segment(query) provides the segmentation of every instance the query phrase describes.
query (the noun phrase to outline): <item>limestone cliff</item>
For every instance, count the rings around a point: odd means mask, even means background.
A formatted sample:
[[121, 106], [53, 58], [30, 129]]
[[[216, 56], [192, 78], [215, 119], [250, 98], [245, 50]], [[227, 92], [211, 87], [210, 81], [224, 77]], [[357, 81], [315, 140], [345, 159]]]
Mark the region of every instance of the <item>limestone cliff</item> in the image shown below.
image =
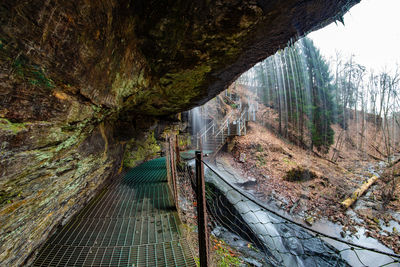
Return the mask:
[[[0, 156], [0, 266], [21, 265], [40, 245], [56, 225], [66, 220], [86, 203], [110, 177], [117, 174], [123, 161], [123, 155], [133, 155], [134, 165], [147, 158], [146, 153], [136, 153], [138, 140], [147, 140], [168, 116], [203, 103], [224, 89], [244, 71], [282, 47], [291, 39], [340, 18], [357, 0], [255, 0], [251, 1], [223, 0], [200, 1], [108, 0], [78, 1], [3, 0], [0, 6]], [[124, 152], [129, 143], [130, 153]]]

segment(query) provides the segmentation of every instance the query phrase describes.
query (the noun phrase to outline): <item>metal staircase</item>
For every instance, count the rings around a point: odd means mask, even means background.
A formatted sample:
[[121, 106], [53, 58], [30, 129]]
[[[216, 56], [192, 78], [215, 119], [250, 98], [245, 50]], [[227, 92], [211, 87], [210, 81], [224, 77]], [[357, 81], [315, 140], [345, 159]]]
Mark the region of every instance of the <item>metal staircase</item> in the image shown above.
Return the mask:
[[213, 157], [216, 155], [226, 142], [228, 137], [245, 135], [247, 130], [247, 121], [251, 120], [255, 120], [255, 112], [254, 108], [246, 108], [240, 112], [236, 110], [232, 110], [228, 115], [227, 114], [221, 122], [213, 120], [209, 123], [201, 130], [199, 132], [196, 137], [196, 146], [197, 150], [210, 151]]

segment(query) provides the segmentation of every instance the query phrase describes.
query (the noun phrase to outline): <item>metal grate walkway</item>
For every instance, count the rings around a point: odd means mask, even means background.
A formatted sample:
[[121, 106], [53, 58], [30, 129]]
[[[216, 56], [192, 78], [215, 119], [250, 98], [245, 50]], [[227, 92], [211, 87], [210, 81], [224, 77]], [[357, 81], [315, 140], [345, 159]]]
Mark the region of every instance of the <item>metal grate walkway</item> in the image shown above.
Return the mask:
[[166, 173], [165, 158], [160, 158], [145, 163], [131, 170], [122, 178], [116, 181], [95, 198], [66, 225], [49, 238], [34, 262], [32, 266], [128, 266], [132, 267], [147, 266], [197, 266], [185, 240], [182, 236], [179, 227], [180, 221], [166, 179]]

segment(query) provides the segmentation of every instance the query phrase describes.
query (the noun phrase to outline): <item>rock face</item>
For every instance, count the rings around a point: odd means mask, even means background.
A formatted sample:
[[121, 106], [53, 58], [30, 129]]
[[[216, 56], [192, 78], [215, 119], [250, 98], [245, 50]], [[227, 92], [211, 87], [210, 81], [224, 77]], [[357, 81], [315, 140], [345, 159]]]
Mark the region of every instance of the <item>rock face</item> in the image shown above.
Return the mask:
[[[154, 1], [150, 0], [42, 1], [4, 0], [0, 5], [0, 156], [0, 266], [20, 265], [36, 250], [55, 226], [66, 220], [79, 209], [121, 168], [124, 154], [132, 156], [134, 165], [147, 158], [146, 147], [138, 144], [149, 144], [149, 154], [154, 154], [156, 145], [147, 138], [160, 130], [167, 116], [203, 103], [224, 89], [244, 71], [285, 45], [289, 40], [337, 19], [360, 0], [302, 1], [298, 0], [210, 1]], [[130, 153], [124, 153], [127, 145]]]
[[[68, 219], [86, 203], [94, 194], [98, 192], [107, 179], [116, 174], [122, 166], [126, 137], [121, 134], [122, 130], [118, 121], [106, 120], [100, 123], [90, 122], [74, 126], [71, 130], [59, 122], [37, 122], [15, 123], [2, 119], [0, 129], [0, 143], [2, 147], [1, 160], [0, 199], [1, 203], [0, 218], [1, 230], [0, 241], [1, 245], [0, 260], [2, 266], [20, 265], [37, 246], [46, 239], [55, 225]], [[141, 129], [135, 129], [145, 135], [150, 126], [143, 123]], [[142, 151], [141, 160], [145, 159], [146, 155]], [[135, 139], [140, 139], [139, 133]], [[137, 158], [137, 163], [142, 162]]]

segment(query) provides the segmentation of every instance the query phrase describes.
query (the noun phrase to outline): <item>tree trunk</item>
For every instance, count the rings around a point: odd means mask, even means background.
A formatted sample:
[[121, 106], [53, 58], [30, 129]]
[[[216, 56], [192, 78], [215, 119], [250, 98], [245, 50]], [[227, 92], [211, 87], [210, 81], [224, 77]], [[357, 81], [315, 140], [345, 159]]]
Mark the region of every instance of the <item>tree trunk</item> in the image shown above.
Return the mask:
[[346, 209], [350, 207], [356, 200], [366, 192], [373, 183], [375, 183], [378, 178], [378, 177], [374, 175], [366, 182], [361, 185], [357, 190], [355, 190], [351, 196], [342, 202], [341, 203], [342, 207], [343, 207]]

